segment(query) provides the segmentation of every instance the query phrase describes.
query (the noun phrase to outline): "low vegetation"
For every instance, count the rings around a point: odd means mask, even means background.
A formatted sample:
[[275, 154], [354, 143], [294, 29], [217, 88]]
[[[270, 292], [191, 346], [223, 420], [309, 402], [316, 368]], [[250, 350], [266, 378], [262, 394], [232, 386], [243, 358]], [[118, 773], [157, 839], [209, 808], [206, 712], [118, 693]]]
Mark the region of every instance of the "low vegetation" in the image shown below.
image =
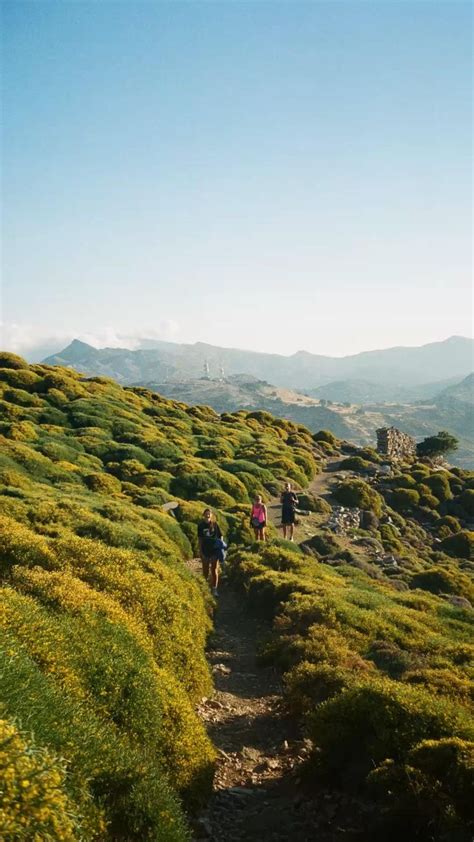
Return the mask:
[[[289, 708], [303, 721], [315, 748], [307, 770], [309, 785], [325, 782], [374, 801], [372, 838], [398, 839], [403, 832], [423, 841], [465, 842], [472, 836], [473, 726], [473, 476], [464, 470], [441, 468], [425, 456], [393, 467], [389, 475], [381, 471], [380, 458], [372, 449], [357, 450], [325, 430], [313, 435], [303, 427], [261, 411], [217, 414], [207, 406], [189, 407], [140, 388], [123, 388], [104, 377], [85, 378], [73, 371], [28, 363], [11, 354], [0, 354], [0, 702], [1, 836], [7, 840], [129, 839], [181, 842], [189, 838], [187, 815], [208, 797], [215, 754], [193, 707], [212, 688], [204, 651], [211, 624], [212, 603], [207, 589], [188, 572], [186, 560], [196, 553], [196, 526], [205, 505], [214, 507], [224, 532], [234, 546], [229, 561], [229, 580], [245, 595], [249, 608], [267, 619], [273, 630], [262, 657], [282, 670]], [[301, 503], [317, 526], [301, 547], [278, 540], [257, 548], [249, 529], [249, 502], [257, 492], [268, 501], [288, 478], [301, 490]], [[361, 510], [361, 525], [335, 534], [326, 526], [332, 507], [305, 490], [324, 458], [345, 455], [343, 480], [332, 487], [338, 504]]]
[[[274, 631], [261, 656], [282, 670], [290, 710], [302, 718], [315, 747], [307, 780], [315, 786], [322, 781], [377, 803], [367, 838], [396, 840], [404, 833], [415, 839], [466, 842], [472, 838], [474, 819], [469, 791], [474, 783], [473, 671], [474, 651], [472, 640], [474, 589], [472, 582], [473, 539], [469, 492], [474, 485], [472, 474], [458, 469], [441, 469], [427, 460], [397, 465], [388, 476], [378, 472], [379, 457], [354, 452], [340, 467], [351, 474], [332, 486], [335, 499], [345, 507], [361, 509], [363, 527], [330, 532], [323, 515], [313, 537], [297, 548], [284, 545], [234, 550], [229, 561], [233, 583], [244, 593], [252, 610], [268, 618]], [[337, 453], [343, 445], [323, 433], [314, 438]]]
[[[209, 593], [188, 571], [185, 561], [196, 552], [196, 524], [205, 505], [215, 506], [223, 531], [235, 541], [249, 536], [248, 517], [250, 496], [259, 491], [267, 498], [289, 477], [304, 487], [317, 470], [309, 431], [261, 412], [231, 414], [220, 418], [209, 407], [187, 407], [142, 389], [124, 389], [104, 377], [84, 378], [73, 371], [28, 363], [12, 354], [0, 354], [0, 630], [0, 767], [2, 771], [1, 836], [6, 839], [128, 839], [179, 842], [189, 837], [182, 803], [191, 811], [208, 796], [215, 753], [193, 708], [196, 701], [212, 689], [204, 648], [211, 626]], [[161, 507], [174, 499], [179, 505], [174, 516]]]

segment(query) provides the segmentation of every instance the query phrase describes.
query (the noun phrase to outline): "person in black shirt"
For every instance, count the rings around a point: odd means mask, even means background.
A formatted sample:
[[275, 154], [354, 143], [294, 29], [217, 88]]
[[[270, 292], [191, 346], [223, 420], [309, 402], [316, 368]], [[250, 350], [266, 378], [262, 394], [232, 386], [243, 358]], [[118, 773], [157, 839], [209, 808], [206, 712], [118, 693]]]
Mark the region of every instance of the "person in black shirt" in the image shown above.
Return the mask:
[[291, 483], [287, 482], [284, 490], [281, 495], [281, 502], [282, 506], [281, 521], [283, 529], [283, 536], [286, 540], [287, 536], [291, 542], [294, 540], [294, 526], [296, 518], [296, 507], [298, 503], [298, 499], [296, 495], [292, 490]]
[[217, 597], [218, 577], [218, 549], [216, 546], [216, 541], [222, 538], [222, 533], [211, 510], [207, 508], [203, 513], [202, 519], [198, 526], [198, 538], [200, 554], [202, 564], [203, 574], [207, 582], [209, 575], [209, 571], [211, 574], [211, 586], [213, 595]]

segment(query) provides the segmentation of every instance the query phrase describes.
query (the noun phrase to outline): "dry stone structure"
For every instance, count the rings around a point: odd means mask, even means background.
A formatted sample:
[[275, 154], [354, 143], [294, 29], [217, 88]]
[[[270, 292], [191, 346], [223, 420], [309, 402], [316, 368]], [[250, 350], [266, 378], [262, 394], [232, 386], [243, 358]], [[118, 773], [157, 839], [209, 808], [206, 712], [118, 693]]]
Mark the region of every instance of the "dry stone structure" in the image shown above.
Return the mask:
[[377, 429], [377, 450], [379, 454], [395, 459], [401, 460], [416, 456], [416, 443], [415, 439], [394, 427], [385, 427]]

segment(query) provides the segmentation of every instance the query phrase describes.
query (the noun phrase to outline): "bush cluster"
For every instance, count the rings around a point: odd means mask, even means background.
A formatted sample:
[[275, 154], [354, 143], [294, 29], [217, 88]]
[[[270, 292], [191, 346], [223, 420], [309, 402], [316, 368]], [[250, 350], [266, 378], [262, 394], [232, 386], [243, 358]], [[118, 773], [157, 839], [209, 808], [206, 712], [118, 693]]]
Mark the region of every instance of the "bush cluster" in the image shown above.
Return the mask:
[[[0, 431], [0, 496], [3, 504], [0, 520], [0, 707], [8, 722], [14, 716], [21, 731], [12, 737], [16, 757], [29, 756], [37, 781], [26, 838], [120, 838], [174, 842], [187, 838], [181, 798], [190, 810], [208, 795], [213, 768], [214, 752], [194, 711], [195, 700], [210, 692], [210, 676], [204, 653], [210, 628], [209, 599], [201, 582], [192, 579], [184, 562], [196, 551], [196, 525], [206, 504], [214, 507], [226, 536], [244, 536], [250, 500], [257, 491], [268, 498], [289, 478], [304, 487], [316, 471], [311, 434], [299, 425], [274, 419], [267, 413], [235, 413], [222, 420], [208, 407], [189, 408], [143, 389], [124, 389], [106, 378], [84, 378], [73, 371], [41, 365], [31, 366], [13, 354], [0, 355], [0, 400], [4, 409]], [[21, 803], [16, 778], [24, 760], [12, 765], [8, 759], [0, 764], [0, 779], [9, 781], [2, 823], [14, 829]], [[161, 507], [174, 498], [179, 506], [174, 516]], [[46, 758], [51, 768], [50, 777], [40, 771]]]
[[[472, 672], [471, 611], [462, 607], [448, 606], [442, 594], [456, 594], [469, 587], [468, 577], [448, 567], [422, 570], [411, 578], [412, 591], [394, 589], [385, 578], [372, 579], [354, 564], [330, 566], [279, 545], [230, 554], [229, 565], [234, 584], [243, 590], [252, 609], [273, 621], [273, 632], [263, 657], [283, 670], [288, 702], [294, 712], [305, 717], [307, 730], [316, 748], [308, 773], [338, 786], [376, 798], [380, 809], [374, 815], [373, 835], [390, 832], [391, 823], [408, 831], [401, 804], [414, 810], [413, 821], [420, 839], [442, 838], [447, 828], [464, 829], [472, 819], [471, 804], [465, 796], [467, 785], [471, 783], [474, 730], [472, 723]], [[318, 557], [338, 557], [337, 540], [320, 534], [309, 541]], [[383, 525], [385, 540], [398, 541], [400, 526], [388, 523]], [[411, 769], [419, 769], [420, 788], [411, 789]], [[393, 518], [401, 526], [404, 520], [393, 512]]]

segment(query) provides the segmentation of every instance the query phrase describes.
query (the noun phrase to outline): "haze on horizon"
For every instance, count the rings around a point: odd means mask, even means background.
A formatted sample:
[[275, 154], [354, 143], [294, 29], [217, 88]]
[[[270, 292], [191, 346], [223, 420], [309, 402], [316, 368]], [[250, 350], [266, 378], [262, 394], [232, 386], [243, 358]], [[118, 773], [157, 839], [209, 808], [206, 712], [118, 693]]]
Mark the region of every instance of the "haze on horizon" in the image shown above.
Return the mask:
[[117, 345], [126, 336], [132, 344], [148, 337], [290, 354], [300, 349], [333, 357], [402, 345], [417, 346], [472, 332], [471, 244], [470, 3], [367, 0], [348, 2], [180, 2], [37, 3], [3, 2], [3, 186], [2, 345], [22, 354], [41, 347], [57, 351], [75, 336], [98, 345]]

